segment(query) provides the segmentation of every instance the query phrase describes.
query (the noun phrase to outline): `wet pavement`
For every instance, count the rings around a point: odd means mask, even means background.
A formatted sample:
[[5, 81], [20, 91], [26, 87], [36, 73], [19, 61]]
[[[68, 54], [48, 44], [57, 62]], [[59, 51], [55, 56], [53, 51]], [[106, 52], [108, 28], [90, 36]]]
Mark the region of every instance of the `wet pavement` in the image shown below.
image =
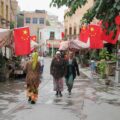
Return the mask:
[[56, 98], [55, 93], [53, 90], [52, 77], [49, 73], [49, 68], [51, 59], [50, 58], [46, 58], [45, 60], [45, 64], [44, 73], [42, 77], [42, 82], [39, 88], [39, 98], [36, 104], [34, 105], [29, 104], [26, 99], [25, 92], [25, 86], [24, 79], [12, 80], [4, 82], [0, 82], [0, 120], [53, 120], [67, 120], [65, 119], [74, 120], [120, 120], [120, 87], [112, 86], [107, 86], [103, 84], [101, 84], [95, 80], [91, 80], [82, 74], [81, 75], [81, 76], [76, 78], [75, 80], [74, 87], [72, 93], [72, 95], [68, 95], [67, 89], [65, 85], [64, 84], [64, 88], [63, 97]]

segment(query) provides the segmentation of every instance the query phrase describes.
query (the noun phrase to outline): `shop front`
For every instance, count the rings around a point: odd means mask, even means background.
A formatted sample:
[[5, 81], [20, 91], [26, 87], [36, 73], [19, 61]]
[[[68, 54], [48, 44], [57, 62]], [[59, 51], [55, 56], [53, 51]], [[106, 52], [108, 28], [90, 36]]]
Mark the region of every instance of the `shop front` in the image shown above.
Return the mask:
[[59, 48], [60, 44], [62, 41], [63, 40], [47, 40], [46, 42], [48, 53], [50, 56], [54, 56], [56, 52]]

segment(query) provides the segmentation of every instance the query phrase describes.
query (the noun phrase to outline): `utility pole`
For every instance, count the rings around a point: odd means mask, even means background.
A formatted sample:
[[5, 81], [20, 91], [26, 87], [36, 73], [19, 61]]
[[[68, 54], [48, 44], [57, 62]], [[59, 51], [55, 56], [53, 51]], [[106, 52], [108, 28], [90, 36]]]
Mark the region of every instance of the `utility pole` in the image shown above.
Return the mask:
[[[115, 81], [116, 83], [120, 83], [120, 44], [119, 46], [120, 42], [117, 47], [117, 61], [115, 75]], [[120, 36], [119, 34], [118, 41], [119, 43], [120, 41]]]

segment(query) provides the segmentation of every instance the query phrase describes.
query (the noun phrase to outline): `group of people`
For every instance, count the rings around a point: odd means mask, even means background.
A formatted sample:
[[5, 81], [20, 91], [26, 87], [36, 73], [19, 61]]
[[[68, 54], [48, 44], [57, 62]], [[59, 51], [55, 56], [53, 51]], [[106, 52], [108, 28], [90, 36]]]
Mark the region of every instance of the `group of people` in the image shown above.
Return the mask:
[[77, 74], [79, 76], [80, 74], [77, 62], [74, 56], [73, 52], [69, 52], [69, 54], [64, 56], [65, 57], [61, 57], [61, 53], [58, 51], [57, 50], [56, 54], [51, 63], [50, 69], [50, 73], [53, 77], [54, 89], [55, 92], [56, 90], [56, 96], [58, 96], [62, 97], [62, 93], [63, 89], [64, 77], [65, 79], [65, 80], [68, 90], [69, 95], [71, 95], [71, 91], [73, 87], [74, 80], [76, 77]]
[[[74, 54], [71, 52], [68, 53], [70, 54], [63, 56], [65, 57], [61, 56], [61, 55], [60, 51], [57, 51], [56, 54], [52, 60], [50, 67], [50, 73], [53, 77], [54, 90], [56, 91], [56, 95], [58, 98], [58, 96], [62, 97], [62, 94], [64, 82], [64, 77], [65, 79], [65, 81], [68, 88], [68, 92], [70, 96], [71, 92], [71, 91], [73, 87], [74, 80], [77, 74], [78, 76], [80, 75], [78, 65], [76, 59], [74, 58]], [[27, 63], [25, 68], [26, 72], [26, 78], [27, 94], [28, 100], [31, 104], [35, 104], [38, 98], [38, 88], [41, 82], [40, 77], [43, 71], [44, 64], [43, 59], [43, 58], [38, 56], [38, 52], [36, 51], [35, 50], [32, 54], [31, 58]]]

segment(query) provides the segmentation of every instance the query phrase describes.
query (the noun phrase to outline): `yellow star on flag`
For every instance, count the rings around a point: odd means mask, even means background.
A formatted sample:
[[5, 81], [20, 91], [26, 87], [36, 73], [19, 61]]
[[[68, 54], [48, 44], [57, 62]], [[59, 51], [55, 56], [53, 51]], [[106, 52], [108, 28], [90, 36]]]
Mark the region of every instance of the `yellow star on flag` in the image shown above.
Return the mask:
[[25, 30], [23, 32], [23, 34], [27, 35], [25, 34], [29, 33]]
[[94, 28], [92, 27], [90, 29], [92, 33], [94, 30]]

